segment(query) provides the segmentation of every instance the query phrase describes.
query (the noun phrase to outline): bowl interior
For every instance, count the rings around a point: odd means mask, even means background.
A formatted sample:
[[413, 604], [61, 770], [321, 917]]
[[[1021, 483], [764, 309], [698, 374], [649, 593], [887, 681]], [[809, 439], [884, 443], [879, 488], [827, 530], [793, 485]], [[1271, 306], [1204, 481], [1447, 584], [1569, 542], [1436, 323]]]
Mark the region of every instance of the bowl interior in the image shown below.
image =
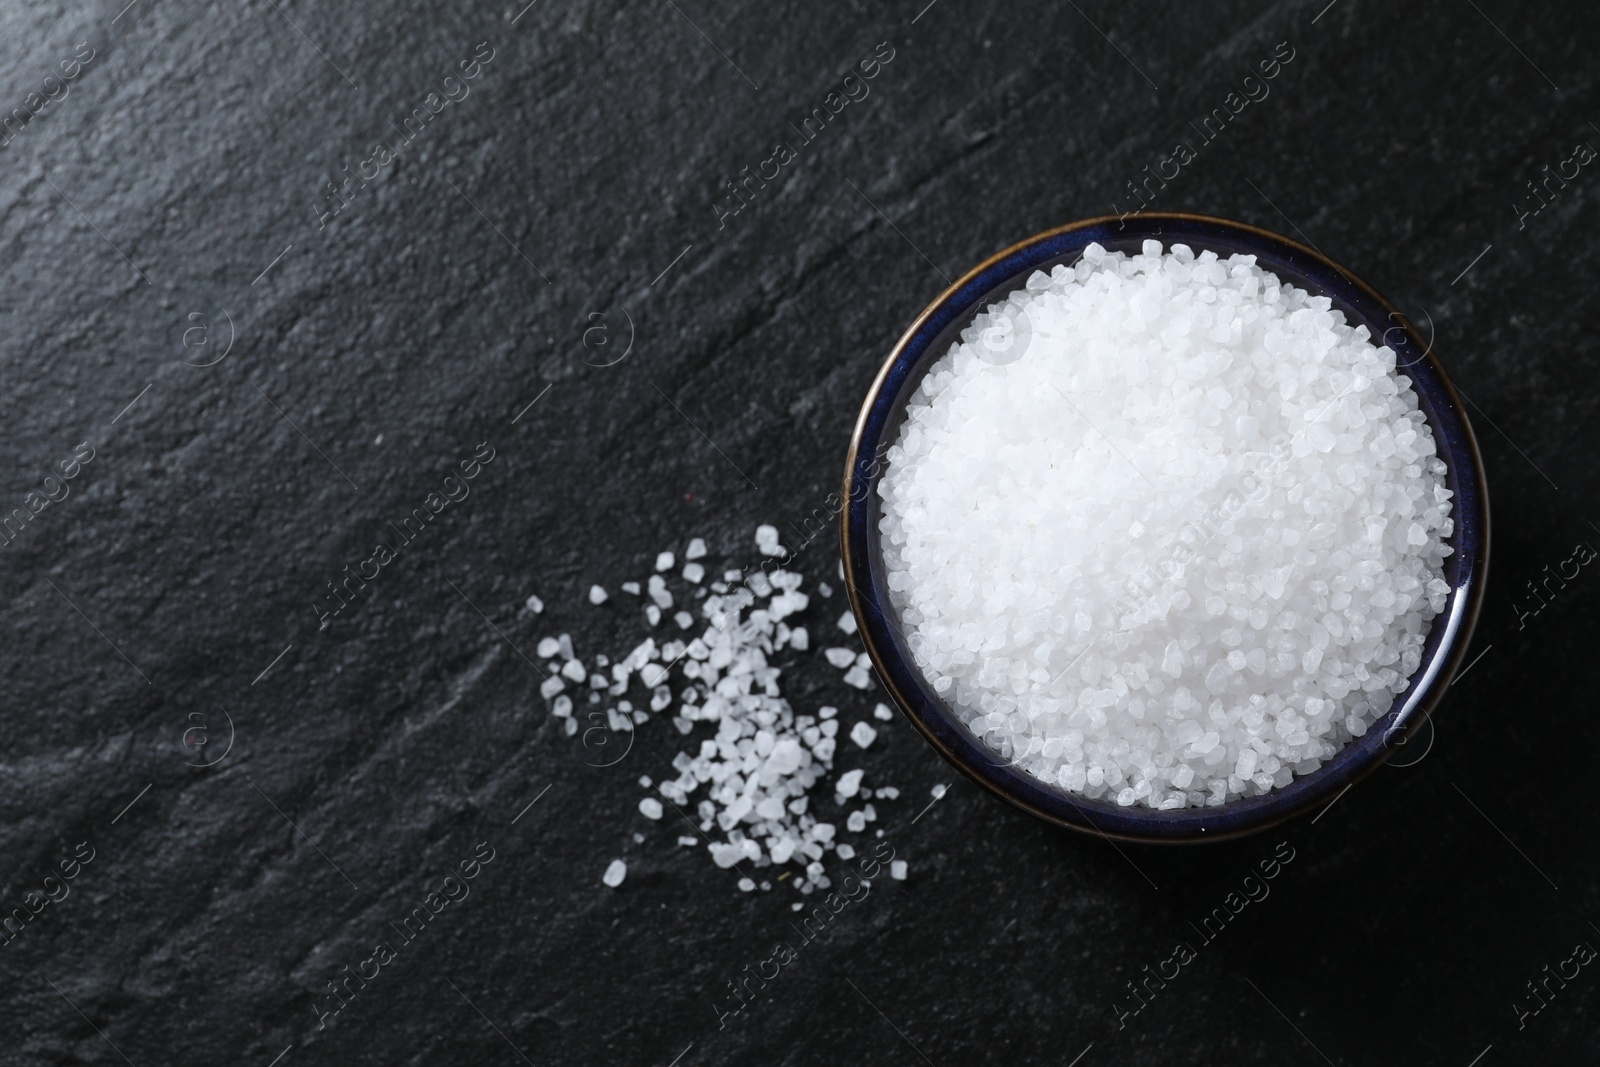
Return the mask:
[[[1480, 456], [1460, 399], [1425, 340], [1390, 304], [1359, 279], [1313, 250], [1266, 231], [1220, 219], [1185, 215], [1143, 215], [1124, 220], [1098, 219], [1042, 234], [1003, 252], [962, 278], [920, 316], [892, 353], [869, 394], [857, 427], [847, 469], [843, 530], [846, 577], [860, 630], [880, 677], [917, 729], [963, 773], [1011, 803], [1061, 825], [1101, 835], [1144, 841], [1216, 840], [1262, 830], [1332, 797], [1374, 768], [1416, 731], [1438, 700], [1466, 650], [1486, 575], [1488, 522]], [[1387, 712], [1316, 771], [1261, 796], [1241, 798], [1221, 806], [1158, 811], [1082, 797], [1033, 777], [979, 741], [918, 671], [890, 602], [879, 532], [878, 478], [905, 416], [905, 404], [924, 376], [981, 309], [1020, 286], [1033, 271], [1076, 262], [1084, 246], [1094, 241], [1113, 251], [1136, 252], [1148, 238], [1228, 255], [1253, 254], [1262, 268], [1314, 295], [1327, 296], [1352, 326], [1365, 324], [1375, 341], [1396, 351], [1398, 372], [1410, 377], [1444, 463], [1455, 524], [1443, 576], [1451, 588], [1445, 608], [1432, 622], [1418, 670]]]

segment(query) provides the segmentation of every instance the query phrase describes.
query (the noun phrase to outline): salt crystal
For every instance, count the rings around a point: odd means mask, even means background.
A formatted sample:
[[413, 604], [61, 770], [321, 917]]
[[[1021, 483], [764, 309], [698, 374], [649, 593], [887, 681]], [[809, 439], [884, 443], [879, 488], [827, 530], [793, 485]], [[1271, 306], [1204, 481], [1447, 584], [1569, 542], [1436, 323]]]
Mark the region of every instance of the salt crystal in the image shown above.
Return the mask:
[[865, 721], [859, 721], [851, 729], [849, 736], [854, 743], [864, 749], [870, 746], [877, 736], [877, 731]]
[[608, 866], [603, 875], [603, 883], [607, 886], [613, 888], [619, 887], [623, 882], [626, 876], [627, 868], [625, 862], [620, 859], [614, 859]]
[[536, 595], [529, 595], [525, 602], [526, 607], [534, 614], [538, 614], [542, 613], [544, 606], [544, 602]]
[[756, 531], [756, 544], [758, 549], [762, 554], [770, 556], [780, 555], [783, 551], [779, 541], [778, 530], [773, 526], [764, 524], [759, 526]]
[[906, 880], [908, 871], [908, 865], [906, 861], [902, 860], [892, 860], [890, 864], [890, 873], [892, 879], [902, 881]]
[[598, 605], [606, 601], [608, 598], [606, 591], [597, 584], [591, 586], [588, 593], [589, 602], [593, 605]]
[[874, 708], [874, 717], [885, 722], [893, 719], [893, 713], [885, 704], [879, 703]]

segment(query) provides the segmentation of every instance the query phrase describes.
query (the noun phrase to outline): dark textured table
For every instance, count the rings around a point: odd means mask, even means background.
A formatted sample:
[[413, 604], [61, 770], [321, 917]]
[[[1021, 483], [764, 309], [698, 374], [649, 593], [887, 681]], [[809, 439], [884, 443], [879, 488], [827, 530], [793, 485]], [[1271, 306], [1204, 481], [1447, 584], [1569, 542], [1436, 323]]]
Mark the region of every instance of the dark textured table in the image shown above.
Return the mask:
[[[1592, 653], [1595, 527], [1597, 204], [1596, 10], [1480, 2], [1068, 5], [603, 3], [332, 5], [283, 0], [216, 6], [98, 0], [12, 7], [0, 16], [3, 243], [5, 704], [10, 730], [0, 767], [0, 1062], [7, 1064], [963, 1064], [1481, 1064], [1594, 1062], [1600, 1049], [1600, 973], [1581, 961], [1600, 942]], [[955, 774], [897, 719], [856, 762], [904, 795], [877, 807], [907, 880], [879, 879], [735, 1015], [727, 988], [792, 936], [792, 887], [750, 892], [636, 807], [681, 744], [667, 722], [649, 722], [615, 767], [561, 728], [539, 695], [538, 639], [568, 631], [582, 653], [626, 651], [646, 627], [618, 585], [701, 535], [717, 565], [750, 565], [756, 523], [796, 530], [836, 487], [858, 403], [890, 344], [947, 280], [1014, 241], [1064, 221], [1148, 206], [1248, 220], [1313, 245], [1370, 279], [1425, 329], [1472, 406], [1493, 493], [1496, 560], [1472, 661], [1426, 740], [1311, 820], [1235, 844], [1160, 852], [1066, 836], [1001, 805]], [[347, 603], [329, 592], [466, 460], [478, 475]], [[855, 720], [873, 703], [814, 655], [784, 678], [796, 707], [835, 703]], [[831, 530], [797, 556], [809, 590], [836, 576]], [[806, 609], [817, 644], [837, 644], [838, 592]], [[425, 933], [402, 938], [397, 923], [431, 900]], [[629, 863], [620, 889], [600, 884], [613, 857]]]

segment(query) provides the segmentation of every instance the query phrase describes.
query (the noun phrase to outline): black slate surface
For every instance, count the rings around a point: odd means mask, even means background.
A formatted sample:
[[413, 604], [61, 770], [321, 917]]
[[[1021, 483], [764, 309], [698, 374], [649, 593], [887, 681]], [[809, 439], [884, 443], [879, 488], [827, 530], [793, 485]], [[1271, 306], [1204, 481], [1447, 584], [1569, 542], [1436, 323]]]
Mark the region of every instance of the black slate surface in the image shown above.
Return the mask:
[[[6, 741], [0, 759], [0, 905], [40, 911], [0, 943], [0, 1064], [750, 1064], [1591, 1063], [1600, 1051], [1600, 972], [1528, 990], [1599, 936], [1590, 568], [1536, 602], [1526, 587], [1600, 537], [1596, 524], [1595, 165], [1536, 202], [1526, 184], [1599, 139], [1593, 6], [1479, 2], [1082, 5], [589, 3], [332, 5], [280, 0], [211, 6], [97, 0], [0, 12], [0, 210], [4, 511], [21, 506], [83, 442], [94, 456], [3, 550]], [[680, 738], [657, 721], [614, 768], [550, 720], [530, 657], [540, 636], [568, 631], [584, 653], [625, 651], [645, 628], [619, 584], [699, 534], [718, 561], [749, 565], [756, 523], [799, 524], [835, 488], [859, 400], [890, 344], [947, 279], [1027, 234], [1135, 204], [1125, 184], [1156, 165], [1282, 44], [1293, 57], [1151, 205], [1236, 217], [1311, 243], [1366, 277], [1435, 333], [1446, 367], [1475, 406], [1495, 514], [1493, 577], [1472, 666], [1439, 711], [1432, 743], [1285, 831], [1206, 850], [1152, 851], [1065, 836], [995, 802], [953, 773], [899, 720], [859, 760], [871, 782], [901, 786], [878, 822], [911, 876], [877, 882], [740, 1014], [719, 1020], [728, 984], [790, 937], [792, 889], [753, 893], [637, 812], [639, 774], [663, 775]], [[335, 579], [483, 442], [495, 459], [359, 599], [319, 629], [317, 604]], [[719, 219], [718, 198], [874, 52], [893, 58], [740, 212]], [[478, 878], [334, 1017], [327, 992], [458, 866], [491, 855]], [[478, 56], [477, 75], [331, 217], [326, 182], [362, 168], [457, 64]], [[851, 721], [872, 704], [814, 657], [784, 681], [797, 706], [837, 703]], [[1278, 876], [1209, 943], [1194, 928], [1273, 856]], [[1139, 1011], [1129, 989], [1183, 940], [1197, 955]], [[808, 588], [835, 576], [831, 534], [800, 553]], [[844, 605], [838, 592], [806, 613], [820, 639]], [[618, 891], [599, 884], [612, 857], [630, 864]]]

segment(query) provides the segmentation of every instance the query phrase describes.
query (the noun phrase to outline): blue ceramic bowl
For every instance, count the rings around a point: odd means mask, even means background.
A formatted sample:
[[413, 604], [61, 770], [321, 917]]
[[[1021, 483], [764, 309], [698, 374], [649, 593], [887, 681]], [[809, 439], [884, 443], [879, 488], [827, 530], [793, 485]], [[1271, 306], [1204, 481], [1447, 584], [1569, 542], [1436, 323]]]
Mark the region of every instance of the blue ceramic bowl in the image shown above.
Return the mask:
[[[1079, 222], [1029, 238], [980, 264], [939, 296], [912, 324], [892, 351], [866, 397], [850, 446], [844, 488], [842, 547], [847, 586], [861, 636], [883, 683], [919, 732], [963, 774], [1007, 802], [1058, 825], [1098, 836], [1150, 843], [1219, 840], [1257, 832], [1328, 804], [1349, 786], [1371, 773], [1422, 726], [1463, 661], [1481, 604], [1487, 571], [1489, 522], [1485, 480], [1479, 450], [1460, 398], [1432, 351], [1408, 320], [1370, 286], [1311, 248], [1253, 226], [1211, 217], [1183, 214], [1144, 214], [1121, 221], [1112, 216]], [[1399, 369], [1410, 377], [1447, 469], [1446, 486], [1453, 491], [1453, 554], [1445, 561], [1444, 578], [1452, 588], [1445, 608], [1432, 622], [1419, 667], [1387, 713], [1317, 770], [1263, 795], [1235, 800], [1221, 806], [1159, 811], [1086, 798], [1046, 783], [1006, 761], [974, 736], [916, 667], [890, 602], [879, 534], [880, 500], [876, 486], [883, 464], [873, 464], [897, 438], [906, 403], [926, 372], [982, 308], [1022, 285], [1031, 272], [1075, 262], [1085, 245], [1096, 241], [1108, 249], [1135, 252], [1147, 238], [1227, 255], [1254, 254], [1260, 266], [1315, 295], [1326, 295], [1351, 325], [1361, 324], [1396, 352]]]

